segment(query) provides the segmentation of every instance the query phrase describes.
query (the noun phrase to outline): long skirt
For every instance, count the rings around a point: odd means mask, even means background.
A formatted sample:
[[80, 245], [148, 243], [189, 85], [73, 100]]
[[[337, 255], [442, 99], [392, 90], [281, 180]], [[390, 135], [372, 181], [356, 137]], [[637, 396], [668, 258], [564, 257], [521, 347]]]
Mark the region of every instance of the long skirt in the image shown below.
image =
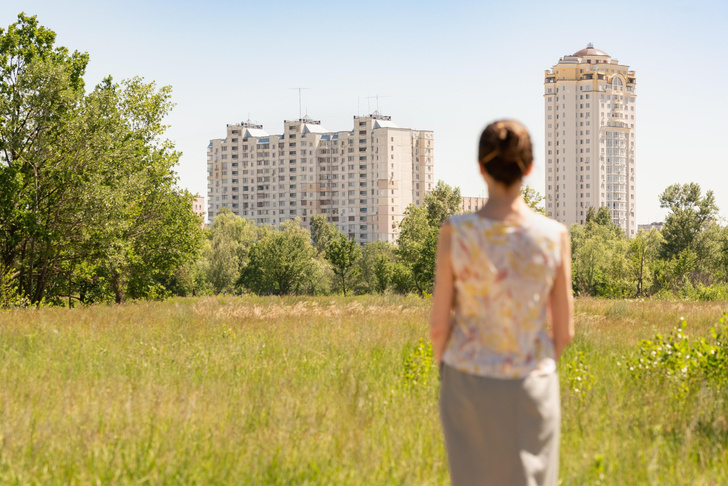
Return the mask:
[[440, 411], [451, 477], [453, 485], [519, 485], [528, 486], [557, 484], [558, 478], [560, 427], [560, 401], [558, 376], [555, 372], [544, 376], [532, 376], [522, 379], [499, 379], [479, 376], [461, 372], [444, 364], [442, 374], [440, 398]]

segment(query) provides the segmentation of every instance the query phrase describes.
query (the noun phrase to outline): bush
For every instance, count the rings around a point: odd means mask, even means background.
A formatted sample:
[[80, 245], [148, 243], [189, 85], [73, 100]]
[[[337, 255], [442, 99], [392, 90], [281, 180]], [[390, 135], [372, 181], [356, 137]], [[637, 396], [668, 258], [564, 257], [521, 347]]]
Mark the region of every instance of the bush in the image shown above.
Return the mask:
[[701, 338], [691, 340], [685, 332], [688, 324], [683, 318], [678, 326], [667, 337], [659, 334], [652, 340], [644, 340], [640, 342], [636, 359], [629, 364], [629, 369], [633, 376], [640, 379], [653, 377], [675, 383], [684, 391], [706, 383], [714, 386], [724, 384], [728, 379], [728, 329], [726, 329], [726, 318], [727, 314], [723, 314], [718, 326], [711, 329], [709, 339]]
[[405, 356], [403, 362], [403, 374], [402, 379], [404, 388], [427, 387], [431, 378], [434, 376], [435, 368], [433, 357], [433, 349], [431, 344], [420, 338], [417, 344]]

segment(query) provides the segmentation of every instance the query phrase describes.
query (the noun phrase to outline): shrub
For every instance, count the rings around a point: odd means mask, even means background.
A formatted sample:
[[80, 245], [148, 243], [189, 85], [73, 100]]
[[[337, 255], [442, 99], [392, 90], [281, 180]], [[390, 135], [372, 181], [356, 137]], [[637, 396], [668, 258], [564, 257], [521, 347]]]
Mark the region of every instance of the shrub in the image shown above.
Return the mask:
[[711, 329], [709, 338], [699, 338], [691, 340], [685, 332], [688, 324], [683, 318], [678, 326], [667, 337], [659, 334], [652, 340], [642, 340], [639, 345], [637, 358], [629, 364], [629, 370], [635, 378], [653, 377], [674, 382], [686, 390], [695, 385], [706, 383], [719, 386], [728, 380], [728, 329], [726, 329], [726, 318], [727, 314], [723, 314], [718, 326]]
[[431, 378], [434, 375], [435, 367], [433, 359], [433, 349], [431, 344], [425, 342], [421, 337], [414, 348], [405, 355], [403, 365], [403, 374], [402, 379], [404, 388], [427, 387]]

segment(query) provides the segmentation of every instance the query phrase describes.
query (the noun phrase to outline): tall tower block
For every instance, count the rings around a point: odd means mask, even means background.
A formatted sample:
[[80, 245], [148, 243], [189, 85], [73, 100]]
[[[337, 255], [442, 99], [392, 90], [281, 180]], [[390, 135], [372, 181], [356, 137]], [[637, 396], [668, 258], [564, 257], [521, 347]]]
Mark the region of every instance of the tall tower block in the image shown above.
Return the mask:
[[567, 225], [575, 223], [583, 224], [589, 207], [607, 206], [614, 222], [624, 230], [627, 236], [632, 237], [636, 234], [636, 170], [635, 161], [636, 123], [636, 76], [634, 71], [589, 43], [586, 48], [561, 58], [551, 69], [545, 71], [544, 88], [546, 147], [546, 211], [549, 216]]

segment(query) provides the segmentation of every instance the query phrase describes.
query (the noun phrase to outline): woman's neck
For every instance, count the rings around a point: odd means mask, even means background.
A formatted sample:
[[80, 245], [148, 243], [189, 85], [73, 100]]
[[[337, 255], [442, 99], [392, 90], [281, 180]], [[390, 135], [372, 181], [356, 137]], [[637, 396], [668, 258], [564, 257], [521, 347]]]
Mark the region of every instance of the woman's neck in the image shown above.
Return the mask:
[[521, 196], [521, 183], [516, 183], [510, 186], [506, 186], [496, 182], [488, 183], [488, 200], [485, 205], [477, 214], [482, 217], [510, 222], [520, 222], [531, 213], [530, 209]]

